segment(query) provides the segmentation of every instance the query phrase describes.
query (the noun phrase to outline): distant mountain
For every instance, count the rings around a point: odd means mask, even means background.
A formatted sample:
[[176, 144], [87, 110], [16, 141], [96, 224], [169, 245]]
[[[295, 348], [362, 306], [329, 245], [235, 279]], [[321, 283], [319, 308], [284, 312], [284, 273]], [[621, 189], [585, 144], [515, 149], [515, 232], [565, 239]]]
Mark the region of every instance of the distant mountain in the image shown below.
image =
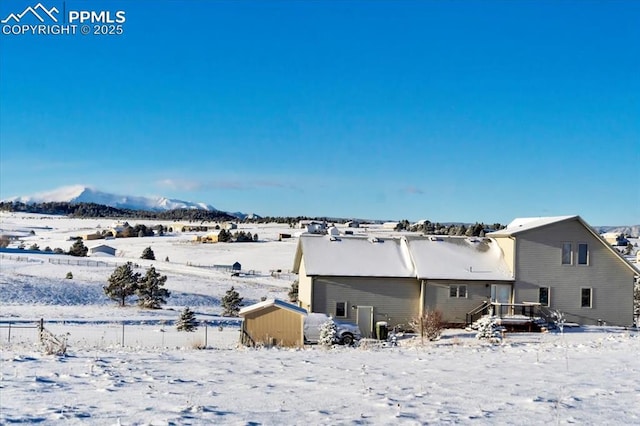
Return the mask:
[[616, 233], [620, 234], [629, 235], [636, 238], [640, 237], [640, 225], [633, 225], [631, 226], [596, 226], [595, 228], [599, 234], [606, 233]]
[[28, 196], [14, 197], [2, 201], [11, 202], [21, 202], [27, 204], [33, 203], [56, 202], [79, 203], [93, 203], [122, 209], [154, 211], [164, 211], [178, 209], [196, 209], [210, 211], [219, 211], [214, 207], [204, 203], [198, 203], [162, 197], [148, 197], [110, 194], [88, 187], [80, 185], [64, 187], [48, 192], [44, 192]]

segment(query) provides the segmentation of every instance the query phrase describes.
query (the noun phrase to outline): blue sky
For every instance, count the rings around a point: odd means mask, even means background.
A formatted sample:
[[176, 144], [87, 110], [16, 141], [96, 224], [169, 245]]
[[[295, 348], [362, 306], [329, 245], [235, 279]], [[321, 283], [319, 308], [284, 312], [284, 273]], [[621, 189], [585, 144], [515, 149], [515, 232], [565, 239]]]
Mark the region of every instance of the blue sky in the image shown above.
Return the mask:
[[[209, 203], [220, 209], [271, 215], [298, 215], [446, 221], [508, 222], [515, 217], [579, 214], [592, 225], [640, 224], [640, 1], [351, 1], [68, 1], [42, 0], [43, 6], [61, 10], [126, 11], [123, 35], [0, 35], [0, 198], [37, 193], [78, 183], [121, 195], [156, 195]], [[1, 19], [38, 2], [17, 0], [0, 2]]]

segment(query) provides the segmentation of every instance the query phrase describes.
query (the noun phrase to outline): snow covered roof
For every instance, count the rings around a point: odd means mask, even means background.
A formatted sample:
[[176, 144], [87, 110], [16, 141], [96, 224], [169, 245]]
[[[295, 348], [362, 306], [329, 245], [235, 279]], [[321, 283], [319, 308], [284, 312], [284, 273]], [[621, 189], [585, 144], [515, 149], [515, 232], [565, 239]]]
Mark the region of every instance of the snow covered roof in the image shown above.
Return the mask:
[[514, 278], [508, 267], [501, 249], [495, 241], [489, 238], [436, 236], [430, 237], [407, 237], [408, 245], [416, 270], [417, 279], [453, 279], [476, 280], [505, 280], [510, 281]]
[[337, 238], [328, 236], [315, 236], [304, 234], [300, 239], [293, 271], [299, 272], [303, 253], [305, 273], [311, 276], [349, 276], [390, 277], [428, 279], [495, 280], [513, 280], [513, 276], [508, 267], [502, 251], [495, 241], [489, 239], [457, 237], [427, 237], [423, 236], [386, 238], [355, 236], [345, 236]]
[[564, 221], [572, 219], [577, 219], [580, 217], [576, 215], [571, 215], [567, 216], [541, 217], [517, 218], [510, 223], [504, 229], [486, 234], [487, 237], [500, 236], [510, 236], [519, 233]]
[[303, 315], [307, 315], [307, 311], [305, 309], [279, 299], [269, 299], [240, 309], [239, 314], [241, 317], [249, 313], [275, 306], [281, 308]]
[[304, 266], [307, 275], [346, 276], [392, 277], [415, 277], [415, 272], [405, 244], [400, 238], [368, 238], [364, 236], [321, 236], [304, 234], [300, 236], [294, 267], [294, 271], [298, 272], [304, 252]]
[[117, 249], [113, 247], [103, 244], [98, 244], [100, 245], [96, 245], [89, 248], [89, 250], [93, 251], [98, 250], [111, 250], [115, 251]]

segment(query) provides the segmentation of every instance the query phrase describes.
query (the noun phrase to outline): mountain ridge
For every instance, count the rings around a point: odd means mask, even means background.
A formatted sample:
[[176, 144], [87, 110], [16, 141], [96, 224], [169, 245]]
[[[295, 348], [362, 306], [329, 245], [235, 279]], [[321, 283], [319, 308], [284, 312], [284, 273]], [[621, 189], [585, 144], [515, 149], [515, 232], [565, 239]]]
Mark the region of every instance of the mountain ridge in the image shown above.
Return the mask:
[[27, 204], [33, 203], [54, 202], [81, 203], [93, 203], [117, 208], [135, 210], [145, 210], [158, 212], [179, 209], [194, 209], [210, 211], [214, 212], [219, 210], [213, 206], [205, 203], [187, 201], [159, 196], [152, 197], [146, 196], [141, 196], [121, 195], [104, 192], [89, 186], [79, 185], [72, 185], [63, 187], [53, 190], [26, 196], [18, 196], [9, 198], [1, 201], [8, 202], [21, 202]]

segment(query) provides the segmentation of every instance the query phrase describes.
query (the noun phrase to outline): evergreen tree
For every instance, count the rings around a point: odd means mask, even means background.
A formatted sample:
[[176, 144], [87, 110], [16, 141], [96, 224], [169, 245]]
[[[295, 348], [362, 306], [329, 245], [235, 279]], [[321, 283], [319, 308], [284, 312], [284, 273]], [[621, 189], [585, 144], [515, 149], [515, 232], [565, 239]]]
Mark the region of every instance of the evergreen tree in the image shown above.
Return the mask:
[[326, 322], [321, 325], [320, 330], [318, 344], [324, 347], [332, 347], [336, 340], [337, 326], [331, 316]]
[[489, 341], [491, 343], [499, 343], [501, 340], [501, 334], [499, 326], [497, 325], [497, 321], [496, 317], [492, 316], [485, 316], [476, 321], [475, 326], [477, 327], [477, 331], [476, 338]]
[[224, 229], [221, 229], [218, 236], [218, 242], [230, 242], [232, 237], [231, 233]]
[[222, 298], [221, 302], [223, 310], [222, 316], [226, 316], [237, 317], [243, 300], [243, 298], [239, 297], [239, 293], [232, 286], [226, 293], [226, 295]]
[[82, 257], [86, 257], [88, 252], [88, 248], [86, 247], [81, 239], [77, 239], [71, 247], [68, 252], [69, 255], [73, 256]]
[[155, 255], [151, 247], [146, 247], [143, 251], [142, 256], [141, 254], [141, 259], [153, 260], [157, 260], [155, 258]]
[[296, 279], [292, 284], [290, 289], [288, 293], [289, 301], [292, 302], [297, 302], [298, 300], [299, 283]]
[[29, 250], [34, 251], [40, 251], [40, 249], [37, 243], [32, 244], [29, 248]]
[[140, 281], [136, 293], [138, 297], [138, 306], [148, 309], [160, 309], [161, 305], [166, 303], [166, 298], [170, 297], [170, 292], [163, 287], [166, 282], [167, 278], [166, 274], [161, 276], [152, 265], [147, 271], [145, 276]]
[[197, 328], [197, 322], [194, 311], [191, 311], [189, 307], [185, 307], [180, 316], [176, 324], [177, 331], [194, 332]]
[[117, 267], [109, 278], [107, 286], [103, 287], [105, 294], [111, 299], [118, 302], [120, 306], [126, 306], [126, 298], [133, 296], [136, 292], [140, 278], [140, 273], [133, 273], [133, 265], [130, 261], [125, 264]]

